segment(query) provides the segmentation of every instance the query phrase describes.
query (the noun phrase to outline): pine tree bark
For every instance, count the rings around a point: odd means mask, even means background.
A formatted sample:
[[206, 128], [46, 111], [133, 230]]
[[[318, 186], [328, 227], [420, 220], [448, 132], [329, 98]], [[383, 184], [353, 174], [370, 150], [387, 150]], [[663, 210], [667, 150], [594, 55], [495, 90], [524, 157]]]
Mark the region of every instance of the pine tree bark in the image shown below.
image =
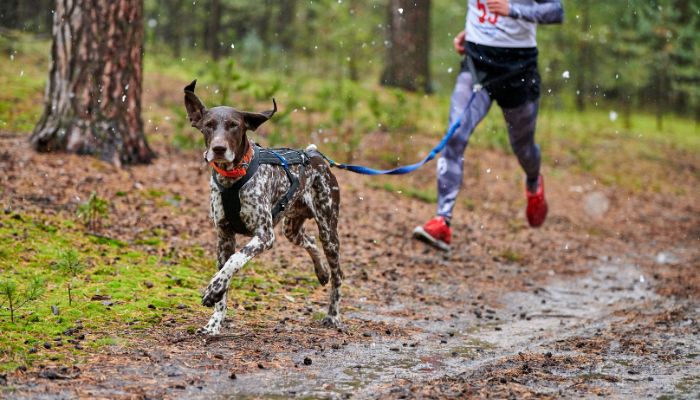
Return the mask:
[[45, 110], [30, 139], [33, 146], [37, 151], [44, 152], [64, 151], [72, 153], [93, 155], [118, 165], [150, 162], [155, 156], [146, 141], [141, 116], [141, 96], [143, 41], [143, 0], [57, 0], [53, 28], [52, 62], [45, 94]]
[[388, 42], [385, 65], [381, 78], [382, 85], [397, 87], [413, 91], [422, 90], [427, 92], [431, 90], [429, 67], [430, 15], [430, 0], [389, 0], [387, 18]]

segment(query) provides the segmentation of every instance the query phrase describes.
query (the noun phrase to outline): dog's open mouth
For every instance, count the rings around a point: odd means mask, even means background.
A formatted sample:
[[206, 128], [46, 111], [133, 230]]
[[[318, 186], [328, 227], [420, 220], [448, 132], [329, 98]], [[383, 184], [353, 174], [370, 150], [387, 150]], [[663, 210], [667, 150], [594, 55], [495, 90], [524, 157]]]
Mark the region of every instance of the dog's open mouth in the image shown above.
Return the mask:
[[223, 170], [228, 171], [232, 170], [234, 167], [234, 163], [226, 161], [220, 160], [215, 160], [214, 162], [217, 167]]

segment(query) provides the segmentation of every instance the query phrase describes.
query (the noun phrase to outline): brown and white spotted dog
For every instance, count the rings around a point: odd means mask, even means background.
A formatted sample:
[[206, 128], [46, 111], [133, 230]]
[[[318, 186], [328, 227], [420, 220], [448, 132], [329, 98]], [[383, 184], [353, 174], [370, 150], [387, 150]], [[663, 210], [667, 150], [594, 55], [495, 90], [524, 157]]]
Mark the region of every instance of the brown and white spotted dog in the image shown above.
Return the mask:
[[[216, 167], [210, 181], [211, 191], [211, 218], [216, 228], [218, 240], [217, 251], [218, 273], [212, 278], [203, 295], [202, 304], [206, 306], [214, 306], [215, 311], [206, 325], [200, 329], [199, 333], [214, 335], [219, 333], [226, 314], [226, 294], [233, 274], [237, 272], [252, 258], [273, 246], [275, 238], [274, 226], [284, 218], [284, 235], [293, 243], [306, 249], [311, 257], [319, 282], [324, 285], [331, 279], [330, 302], [327, 315], [323, 320], [324, 326], [340, 327], [339, 303], [341, 295], [340, 288], [343, 277], [339, 262], [339, 241], [337, 231], [340, 195], [338, 183], [325, 161], [320, 155], [311, 157], [309, 165], [301, 170], [299, 165], [289, 167], [291, 171], [299, 180], [299, 187], [283, 211], [273, 220], [272, 210], [275, 203], [287, 193], [290, 183], [283, 168], [275, 165], [261, 164], [251, 179], [242, 186], [239, 193], [241, 220], [252, 234], [252, 239], [236, 253], [236, 235], [224, 214], [220, 189], [214, 180], [214, 175], [221, 186], [230, 188], [239, 178], [226, 177], [221, 174], [245, 168], [243, 161], [253, 145], [247, 137], [246, 131], [253, 131], [272, 116], [277, 109], [259, 113], [239, 111], [233, 108], [224, 106], [206, 108], [194, 92], [196, 80], [185, 88], [185, 104], [191, 125], [203, 133], [207, 150], [204, 154], [206, 161]], [[323, 259], [313, 237], [304, 231], [304, 221], [312, 218], [316, 223], [327, 263]]]

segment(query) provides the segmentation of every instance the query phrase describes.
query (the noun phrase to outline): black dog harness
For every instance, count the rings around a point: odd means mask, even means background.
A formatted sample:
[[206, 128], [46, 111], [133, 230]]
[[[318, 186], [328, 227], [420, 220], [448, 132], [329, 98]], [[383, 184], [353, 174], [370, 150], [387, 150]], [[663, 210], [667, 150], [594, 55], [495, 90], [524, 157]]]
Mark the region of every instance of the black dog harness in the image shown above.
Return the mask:
[[254, 154], [245, 175], [228, 188], [221, 185], [217, 180], [216, 173], [212, 171], [213, 179], [221, 194], [225, 217], [235, 233], [248, 235], [252, 233], [245, 225], [240, 217], [241, 205], [239, 195], [240, 190], [255, 174], [260, 164], [265, 164], [283, 167], [291, 186], [286, 193], [274, 206], [272, 210], [273, 221], [285, 208], [299, 187], [299, 179], [290, 172], [289, 165], [300, 165], [299, 176], [303, 176], [305, 166], [309, 163], [311, 155], [305, 151], [285, 148], [273, 149], [267, 149], [254, 145]]

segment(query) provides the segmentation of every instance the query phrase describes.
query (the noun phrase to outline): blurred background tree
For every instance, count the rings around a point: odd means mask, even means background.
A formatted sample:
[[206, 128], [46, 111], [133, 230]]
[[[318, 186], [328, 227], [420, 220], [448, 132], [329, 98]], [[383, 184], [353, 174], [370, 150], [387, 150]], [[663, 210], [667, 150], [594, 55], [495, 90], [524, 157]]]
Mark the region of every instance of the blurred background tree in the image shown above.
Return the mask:
[[94, 155], [118, 165], [148, 162], [155, 156], [146, 142], [141, 115], [141, 101], [143, 38], [143, 5], [141, 0], [60, 0], [55, 4], [51, 66], [46, 91], [44, 112], [30, 139], [35, 150], [47, 152], [60, 151]]
[[414, 91], [419, 90], [427, 92], [431, 91], [429, 68], [430, 20], [430, 0], [417, 1], [409, 0], [389, 0], [387, 10], [387, 34], [385, 64], [381, 77], [381, 83], [387, 86], [392, 86]]

